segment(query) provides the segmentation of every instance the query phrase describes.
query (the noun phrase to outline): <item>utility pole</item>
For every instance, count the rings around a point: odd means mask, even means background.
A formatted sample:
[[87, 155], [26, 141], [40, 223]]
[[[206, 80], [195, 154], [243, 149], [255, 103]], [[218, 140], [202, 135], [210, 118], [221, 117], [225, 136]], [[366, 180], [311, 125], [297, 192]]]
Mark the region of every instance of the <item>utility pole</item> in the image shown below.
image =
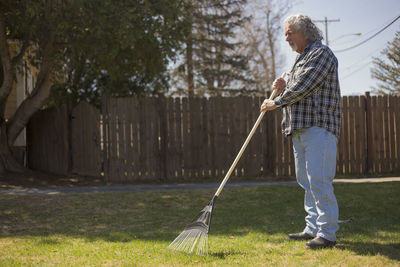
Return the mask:
[[325, 33], [326, 45], [329, 46], [328, 35], [328, 22], [340, 22], [340, 19], [330, 20], [327, 19], [327, 17], [325, 17], [324, 20], [314, 20], [314, 22], [320, 22], [324, 23], [325, 29]]

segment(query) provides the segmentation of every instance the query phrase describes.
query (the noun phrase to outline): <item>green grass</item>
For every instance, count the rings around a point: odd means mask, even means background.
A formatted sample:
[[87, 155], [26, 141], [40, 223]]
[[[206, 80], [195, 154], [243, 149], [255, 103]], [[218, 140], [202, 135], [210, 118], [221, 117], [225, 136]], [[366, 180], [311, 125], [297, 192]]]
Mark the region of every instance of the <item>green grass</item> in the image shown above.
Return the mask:
[[287, 233], [303, 230], [305, 214], [302, 207], [303, 193], [300, 188], [292, 186], [281, 186], [235, 189], [225, 189], [218, 200], [213, 215], [212, 231], [209, 237], [210, 255], [204, 258], [172, 251], [167, 248], [169, 244], [210, 200], [215, 190], [174, 191], [118, 193], [73, 194], [22, 196], [0, 195], [0, 266], [190, 266], [374, 266], [400, 266], [400, 182], [374, 184], [342, 184], [334, 185], [339, 204], [341, 219], [354, 218], [354, 222], [342, 225], [338, 233], [338, 244], [336, 248], [316, 251], [306, 249], [304, 241], [287, 241]]

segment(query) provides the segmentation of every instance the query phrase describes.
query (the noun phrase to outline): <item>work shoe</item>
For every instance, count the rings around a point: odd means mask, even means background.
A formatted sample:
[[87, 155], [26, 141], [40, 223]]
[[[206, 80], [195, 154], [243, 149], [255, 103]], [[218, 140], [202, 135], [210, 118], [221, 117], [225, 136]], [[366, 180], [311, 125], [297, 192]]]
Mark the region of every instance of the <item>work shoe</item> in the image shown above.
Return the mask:
[[298, 233], [290, 234], [288, 235], [289, 239], [294, 240], [309, 240], [314, 238], [314, 237], [304, 232], [300, 232], [302, 233]]
[[306, 247], [312, 249], [327, 248], [331, 248], [335, 246], [336, 244], [336, 242], [335, 241], [331, 241], [321, 237], [317, 237], [306, 243]]

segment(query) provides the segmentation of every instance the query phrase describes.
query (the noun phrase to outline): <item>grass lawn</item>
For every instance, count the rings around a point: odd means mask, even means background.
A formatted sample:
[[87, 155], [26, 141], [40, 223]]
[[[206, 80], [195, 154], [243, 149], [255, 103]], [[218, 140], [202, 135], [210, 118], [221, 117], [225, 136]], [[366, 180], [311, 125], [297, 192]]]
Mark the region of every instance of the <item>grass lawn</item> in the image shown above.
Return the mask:
[[218, 200], [214, 211], [212, 228], [209, 238], [209, 257], [189, 255], [167, 249], [169, 244], [210, 200], [215, 191], [210, 190], [75, 194], [14, 196], [10, 195], [0, 195], [0, 266], [190, 266], [391, 266], [400, 266], [400, 182], [373, 184], [336, 184], [335, 189], [340, 209], [340, 219], [354, 218], [353, 222], [341, 225], [338, 235], [338, 244], [336, 248], [316, 251], [305, 249], [305, 241], [287, 241], [287, 233], [295, 231], [302, 231], [304, 225], [303, 192], [298, 186], [272, 186], [268, 187], [225, 189]]

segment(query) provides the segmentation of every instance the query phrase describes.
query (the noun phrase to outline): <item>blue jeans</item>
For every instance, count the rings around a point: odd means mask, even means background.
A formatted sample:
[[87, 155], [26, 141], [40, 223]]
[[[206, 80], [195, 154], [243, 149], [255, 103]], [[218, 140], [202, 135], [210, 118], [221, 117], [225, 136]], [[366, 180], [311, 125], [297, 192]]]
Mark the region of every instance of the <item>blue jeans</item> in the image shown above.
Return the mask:
[[332, 183], [336, 170], [337, 137], [325, 129], [317, 127], [311, 127], [298, 130], [294, 132], [292, 137], [294, 152], [296, 176], [297, 182], [305, 191], [304, 206], [307, 216], [305, 217], [306, 225], [304, 232], [314, 236], [319, 236], [331, 241], [336, 241], [336, 232], [339, 228], [338, 223], [338, 206]]

